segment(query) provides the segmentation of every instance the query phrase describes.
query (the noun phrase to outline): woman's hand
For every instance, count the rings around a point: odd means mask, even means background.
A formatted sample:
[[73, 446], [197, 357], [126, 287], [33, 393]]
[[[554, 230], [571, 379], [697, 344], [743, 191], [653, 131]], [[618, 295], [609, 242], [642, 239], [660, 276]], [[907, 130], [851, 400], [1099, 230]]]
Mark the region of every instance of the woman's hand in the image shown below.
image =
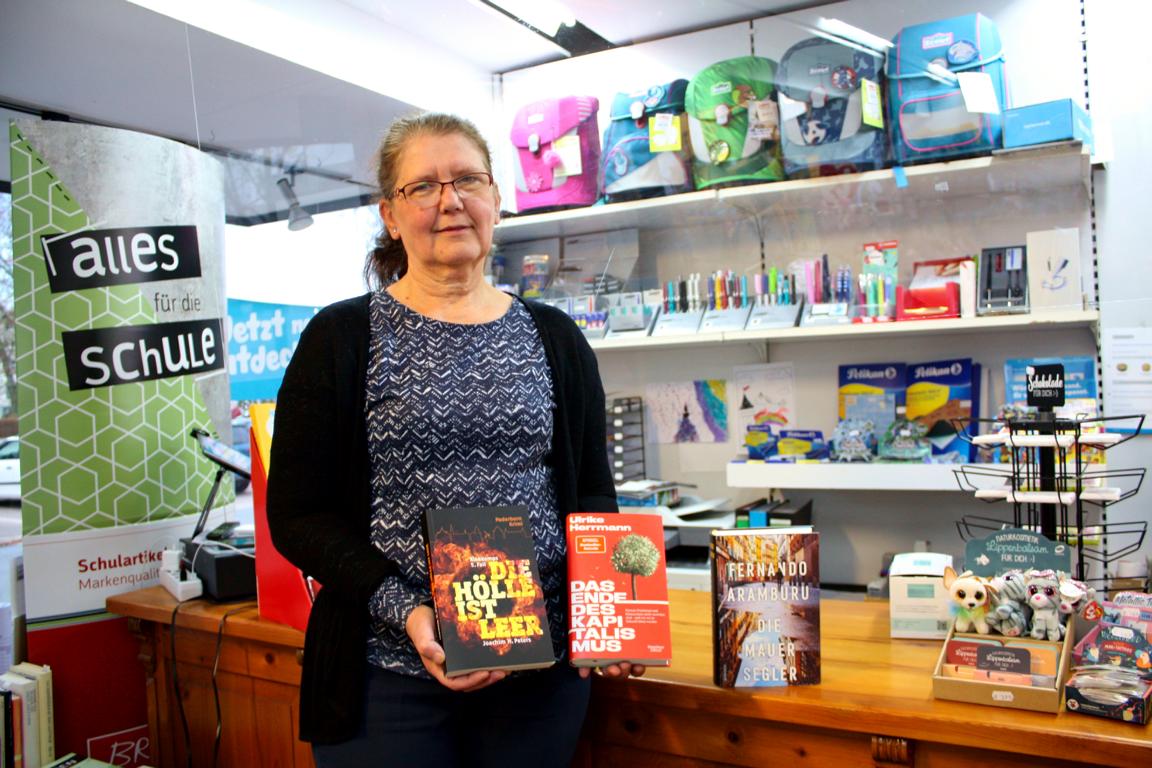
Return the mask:
[[[622, 662], [617, 664], [612, 664], [601, 667], [595, 668], [596, 673], [605, 677], [618, 678], [625, 678], [631, 676], [639, 677], [645, 673], [645, 666], [638, 664], [632, 664], [628, 662]], [[587, 667], [579, 668], [579, 673], [582, 678], [586, 678], [592, 673], [593, 669]]]
[[443, 648], [435, 639], [435, 618], [432, 608], [426, 605], [419, 605], [411, 612], [406, 620], [405, 629], [425, 668], [440, 684], [454, 691], [466, 692], [480, 689], [504, 679], [506, 673], [502, 671], [479, 671], [459, 676], [448, 678], [445, 673]]

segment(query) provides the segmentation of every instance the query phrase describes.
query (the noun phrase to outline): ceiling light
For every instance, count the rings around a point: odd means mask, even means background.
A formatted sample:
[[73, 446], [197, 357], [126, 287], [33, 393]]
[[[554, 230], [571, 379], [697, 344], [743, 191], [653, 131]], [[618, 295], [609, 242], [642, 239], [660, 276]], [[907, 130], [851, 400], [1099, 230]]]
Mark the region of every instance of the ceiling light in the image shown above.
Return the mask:
[[830, 19], [821, 17], [816, 20], [816, 29], [858, 44], [877, 52], [883, 52], [895, 46], [892, 42], [846, 22], [836, 19]]
[[288, 228], [292, 231], [302, 230], [310, 226], [313, 222], [312, 216], [303, 209], [294, 191], [294, 178], [297, 171], [289, 169], [289, 176], [278, 179], [277, 184], [289, 204], [288, 215]]

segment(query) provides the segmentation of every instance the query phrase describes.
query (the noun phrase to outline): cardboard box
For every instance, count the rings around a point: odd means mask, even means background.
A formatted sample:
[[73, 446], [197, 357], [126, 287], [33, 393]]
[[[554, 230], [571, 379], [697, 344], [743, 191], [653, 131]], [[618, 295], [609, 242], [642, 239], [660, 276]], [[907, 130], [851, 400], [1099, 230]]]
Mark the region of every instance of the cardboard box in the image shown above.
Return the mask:
[[1060, 711], [1065, 684], [1068, 677], [1072, 649], [1075, 643], [1075, 631], [1071, 627], [1062, 642], [1050, 644], [1060, 648], [1057, 673], [1052, 687], [1017, 685], [989, 681], [971, 680], [945, 676], [943, 668], [946, 663], [946, 654], [950, 640], [969, 638], [978, 641], [994, 638], [1010, 646], [1013, 642], [1028, 643], [1049, 643], [1030, 638], [1007, 638], [998, 634], [981, 635], [949, 631], [933, 674], [933, 694], [935, 698], [1010, 708], [1056, 713]]
[[1026, 236], [1026, 254], [1029, 302], [1032, 312], [1079, 310], [1083, 308], [1083, 295], [1081, 271], [1081, 245], [1080, 232], [1078, 227], [1028, 232]]
[[889, 568], [890, 636], [894, 638], [945, 638], [952, 624], [949, 592], [943, 586], [944, 568], [954, 565], [952, 556], [938, 553], [916, 552], [896, 554]]
[[1091, 149], [1093, 141], [1091, 119], [1079, 104], [1069, 98], [1010, 109], [1004, 111], [1004, 148], [1010, 148], [1034, 145], [1067, 140], [1078, 139]]

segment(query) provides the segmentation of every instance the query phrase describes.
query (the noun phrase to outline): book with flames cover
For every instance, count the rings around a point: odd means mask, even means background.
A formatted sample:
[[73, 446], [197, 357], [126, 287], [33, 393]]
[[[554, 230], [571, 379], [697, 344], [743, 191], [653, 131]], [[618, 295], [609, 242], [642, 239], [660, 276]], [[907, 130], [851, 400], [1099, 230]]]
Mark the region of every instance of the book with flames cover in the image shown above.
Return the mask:
[[639, 513], [587, 514], [569, 514], [567, 521], [567, 542], [570, 609], [569, 646], [571, 664], [575, 666], [597, 666], [625, 661], [653, 666], [669, 666], [671, 659], [671, 633], [662, 518], [658, 515]]
[[433, 603], [448, 676], [462, 675], [475, 670], [503, 669], [508, 670], [548, 667], [555, 661], [543, 591], [541, 586], [527, 507], [446, 508], [427, 511], [424, 520]]
[[820, 628], [818, 534], [808, 526], [784, 528], [744, 528], [712, 531], [711, 556], [713, 599], [713, 652], [715, 684], [724, 687], [764, 687], [812, 684], [820, 683]]

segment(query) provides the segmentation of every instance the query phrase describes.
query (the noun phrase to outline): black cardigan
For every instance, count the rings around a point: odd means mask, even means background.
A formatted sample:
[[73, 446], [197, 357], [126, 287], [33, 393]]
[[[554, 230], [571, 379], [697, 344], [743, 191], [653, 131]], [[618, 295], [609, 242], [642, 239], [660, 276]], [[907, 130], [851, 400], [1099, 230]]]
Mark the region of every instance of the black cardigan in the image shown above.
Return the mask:
[[[305, 640], [300, 706], [300, 739], [319, 743], [335, 743], [353, 737], [359, 728], [367, 670], [368, 601], [385, 577], [400, 572], [370, 541], [370, 468], [365, 417], [365, 393], [370, 331], [368, 294], [323, 308], [307, 325], [284, 376], [277, 400], [268, 484], [267, 516], [274, 545], [286, 558], [322, 585], [311, 610]], [[606, 452], [604, 394], [594, 353], [570, 317], [553, 307], [523, 300], [540, 333], [553, 380], [556, 404], [551, 460], [560, 518], [574, 511], [617, 511], [615, 492]]]

